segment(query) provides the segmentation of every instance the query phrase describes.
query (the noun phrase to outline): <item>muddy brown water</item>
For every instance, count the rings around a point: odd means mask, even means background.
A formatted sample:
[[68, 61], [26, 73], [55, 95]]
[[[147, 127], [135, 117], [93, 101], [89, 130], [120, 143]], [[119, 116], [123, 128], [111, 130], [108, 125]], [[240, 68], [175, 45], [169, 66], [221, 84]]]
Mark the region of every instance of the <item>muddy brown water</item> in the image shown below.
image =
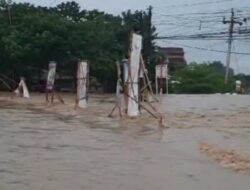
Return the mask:
[[[26, 106], [26, 101], [20, 105], [3, 103], [7, 97], [1, 97], [0, 112], [0, 190], [7, 190], [43, 190], [128, 190], [192, 190], [196, 189], [209, 190], [248, 190], [250, 186], [250, 175], [236, 173], [228, 169], [223, 168], [199, 152], [198, 147], [200, 142], [205, 142], [236, 150], [243, 153], [250, 153], [250, 96], [236, 96], [214, 95], [205, 96], [195, 95], [169, 95], [161, 98], [161, 110], [165, 115], [165, 122], [169, 129], [159, 129], [146, 118], [139, 122], [139, 130], [135, 130], [135, 126], [126, 126], [126, 122], [113, 118], [106, 119], [107, 112], [113, 105], [113, 101], [96, 101], [99, 99], [91, 99], [89, 110], [81, 112], [70, 109], [62, 114], [59, 110], [67, 108], [56, 105], [58, 113], [31, 106]], [[35, 97], [31, 102], [37, 101], [40, 97]]]

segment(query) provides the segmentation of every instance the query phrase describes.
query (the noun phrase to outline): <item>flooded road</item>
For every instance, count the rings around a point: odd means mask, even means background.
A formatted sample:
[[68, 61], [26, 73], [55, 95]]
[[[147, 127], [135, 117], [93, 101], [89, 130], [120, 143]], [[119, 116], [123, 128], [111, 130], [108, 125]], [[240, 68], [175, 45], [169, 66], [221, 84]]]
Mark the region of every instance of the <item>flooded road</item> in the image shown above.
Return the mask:
[[[202, 96], [171, 95], [161, 99], [161, 110], [164, 115], [168, 129], [159, 129], [154, 122], [149, 122], [153, 119], [144, 116], [137, 122], [131, 122], [121, 121], [117, 118], [107, 118], [108, 111], [114, 105], [112, 97], [108, 98], [98, 97], [91, 100], [88, 110], [73, 110], [73, 97], [66, 97], [66, 105], [56, 105], [52, 108], [44, 106], [41, 96], [37, 96], [30, 100], [18, 104], [6, 103], [6, 97], [0, 97], [0, 190], [59, 190], [140, 190], [178, 190], [192, 190], [196, 189], [211, 190], [248, 190], [250, 185], [250, 175], [236, 172], [222, 167], [198, 151], [199, 144], [204, 142], [214, 144], [224, 148], [233, 149], [243, 153], [250, 153], [250, 96], [224, 96], [220, 95]], [[37, 101], [41, 100], [38, 106], [34, 106]]]

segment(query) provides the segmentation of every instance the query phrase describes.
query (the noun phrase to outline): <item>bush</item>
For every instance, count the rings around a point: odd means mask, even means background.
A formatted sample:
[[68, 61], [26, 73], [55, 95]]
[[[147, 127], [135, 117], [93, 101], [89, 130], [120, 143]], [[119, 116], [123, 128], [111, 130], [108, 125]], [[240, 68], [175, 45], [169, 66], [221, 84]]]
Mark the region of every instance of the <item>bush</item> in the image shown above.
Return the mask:
[[216, 69], [218, 65], [218, 61], [215, 68], [213, 64], [206, 63], [200, 64], [194, 63], [190, 64], [184, 68], [176, 72], [173, 78], [173, 80], [179, 81], [179, 84], [172, 85], [171, 89], [172, 89], [174, 93], [184, 93], [205, 94], [218, 93], [233, 92], [234, 88], [234, 82], [231, 77], [227, 85], [224, 84], [224, 74], [221, 70], [221, 67], [224, 67], [222, 63], [221, 64], [220, 70], [217, 69]]

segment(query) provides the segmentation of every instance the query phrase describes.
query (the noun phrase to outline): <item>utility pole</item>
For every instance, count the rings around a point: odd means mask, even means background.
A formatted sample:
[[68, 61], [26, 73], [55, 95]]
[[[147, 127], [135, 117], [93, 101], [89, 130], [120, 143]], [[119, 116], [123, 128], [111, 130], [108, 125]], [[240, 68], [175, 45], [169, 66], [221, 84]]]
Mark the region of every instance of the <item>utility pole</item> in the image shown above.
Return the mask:
[[236, 20], [234, 12], [234, 10], [232, 7], [231, 12], [231, 18], [230, 20], [226, 20], [224, 16], [223, 20], [223, 24], [229, 24], [229, 33], [228, 44], [228, 48], [226, 62], [226, 67], [225, 80], [225, 84], [229, 83], [228, 82], [228, 79], [230, 67], [231, 57], [232, 45], [233, 39], [234, 25], [237, 24], [242, 25], [242, 22]]

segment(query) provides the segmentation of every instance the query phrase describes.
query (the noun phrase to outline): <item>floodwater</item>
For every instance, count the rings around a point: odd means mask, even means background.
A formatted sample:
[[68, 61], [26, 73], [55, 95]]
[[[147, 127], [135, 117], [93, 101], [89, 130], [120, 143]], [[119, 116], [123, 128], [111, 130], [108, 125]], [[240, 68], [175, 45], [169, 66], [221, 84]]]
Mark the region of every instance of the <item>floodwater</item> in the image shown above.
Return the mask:
[[250, 175], [235, 172], [229, 169], [225, 169], [215, 162], [199, 152], [199, 144], [204, 142], [235, 150], [241, 153], [250, 153], [250, 96], [236, 96], [214, 95], [205, 96], [193, 95], [170, 95], [161, 98], [160, 108], [165, 117], [165, 122], [168, 128], [164, 129], [159, 129], [153, 119], [144, 113], [142, 117], [137, 120], [129, 121], [106, 117], [114, 104], [114, 99], [111, 97], [101, 96], [90, 99], [90, 104], [88, 110], [73, 110], [73, 96], [65, 96], [66, 105], [57, 104], [51, 107], [44, 104], [42, 95], [34, 95], [31, 100], [10, 100], [7, 95], [1, 95], [0, 101], [0, 190], [7, 190], [88, 190], [192, 190], [196, 189], [209, 190], [248, 190], [250, 186]]

